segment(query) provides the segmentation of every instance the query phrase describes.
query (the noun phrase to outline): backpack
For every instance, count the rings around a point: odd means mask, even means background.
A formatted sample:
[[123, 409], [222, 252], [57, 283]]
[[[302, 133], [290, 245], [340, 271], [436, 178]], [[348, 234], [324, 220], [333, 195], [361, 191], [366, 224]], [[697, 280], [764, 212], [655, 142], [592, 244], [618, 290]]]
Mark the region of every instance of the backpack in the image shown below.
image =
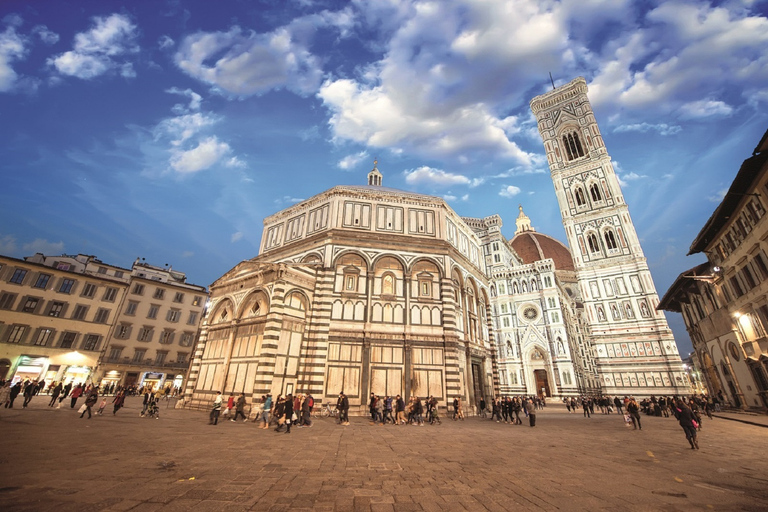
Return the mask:
[[311, 409], [314, 405], [314, 401], [312, 396], [311, 395], [308, 399], [308, 405]]

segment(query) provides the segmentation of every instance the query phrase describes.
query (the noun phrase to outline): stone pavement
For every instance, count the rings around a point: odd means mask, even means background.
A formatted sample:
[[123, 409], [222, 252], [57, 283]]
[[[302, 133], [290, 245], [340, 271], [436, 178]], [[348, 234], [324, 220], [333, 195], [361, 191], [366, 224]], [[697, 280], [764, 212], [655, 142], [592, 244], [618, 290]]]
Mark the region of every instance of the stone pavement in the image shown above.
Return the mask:
[[350, 427], [337, 426], [332, 419], [318, 419], [313, 428], [294, 428], [290, 435], [257, 429], [255, 425], [223, 421], [211, 427], [204, 412], [162, 408], [161, 420], [139, 418], [140, 398], [129, 398], [125, 410], [82, 420], [73, 409], [48, 409], [46, 397], [36, 397], [28, 409], [0, 410], [0, 511], [242, 511], [378, 511], [627, 510], [680, 511], [703, 510], [768, 510], [768, 461], [766, 457], [766, 428], [720, 419], [704, 420], [699, 451], [690, 450], [676, 419], [644, 417], [641, 432], [626, 428], [618, 414], [584, 417], [580, 414], [568, 414], [562, 406], [551, 405], [538, 414], [537, 427], [515, 426], [473, 418], [458, 423], [445, 419], [440, 426], [373, 426], [363, 417], [352, 418]]

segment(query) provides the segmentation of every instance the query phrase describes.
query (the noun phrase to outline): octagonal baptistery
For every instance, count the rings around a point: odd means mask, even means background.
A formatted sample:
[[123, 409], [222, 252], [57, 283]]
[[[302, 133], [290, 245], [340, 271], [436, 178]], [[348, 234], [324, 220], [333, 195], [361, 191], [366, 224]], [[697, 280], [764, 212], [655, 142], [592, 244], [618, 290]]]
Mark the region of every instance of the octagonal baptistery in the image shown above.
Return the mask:
[[250, 403], [266, 394], [311, 393], [316, 402], [334, 402], [342, 391], [349, 397], [350, 405], [367, 405], [370, 392], [380, 396], [437, 397], [442, 406], [458, 397], [470, 405], [497, 394], [489, 303], [488, 282], [481, 269], [481, 244], [476, 234], [441, 198], [370, 185], [366, 186], [338, 186], [265, 218], [260, 255], [237, 265], [211, 285], [211, 302], [192, 366], [185, 398], [188, 407], [207, 407], [218, 389], [227, 394], [244, 392]]

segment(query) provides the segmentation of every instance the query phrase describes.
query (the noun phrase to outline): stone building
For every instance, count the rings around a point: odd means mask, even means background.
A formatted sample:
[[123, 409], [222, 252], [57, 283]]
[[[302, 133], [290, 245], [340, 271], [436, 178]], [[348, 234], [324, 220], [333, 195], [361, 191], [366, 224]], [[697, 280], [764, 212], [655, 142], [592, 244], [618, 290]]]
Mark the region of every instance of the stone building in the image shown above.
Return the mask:
[[342, 390], [354, 406], [367, 403], [368, 394], [434, 396], [444, 402], [458, 397], [471, 404], [498, 391], [488, 283], [485, 273], [481, 241], [471, 228], [440, 198], [384, 188], [381, 173], [374, 166], [367, 186], [337, 186], [265, 219], [260, 256], [239, 264], [211, 285], [211, 305], [190, 372], [187, 394], [189, 406], [208, 404], [216, 390], [245, 393], [249, 396], [309, 392], [320, 400], [334, 400]]
[[768, 132], [765, 133], [750, 157], [743, 162], [727, 193], [692, 243], [689, 254], [705, 253], [708, 261], [680, 274], [664, 296], [659, 307], [665, 310], [682, 313], [708, 391], [714, 395], [721, 395], [736, 407], [768, 408], [768, 256], [768, 221], [766, 215], [768, 188]]
[[113, 324], [115, 313], [128, 288], [127, 272], [120, 268], [104, 264], [91, 256], [60, 257], [47, 260], [41, 253], [23, 260], [0, 255], [0, 378], [74, 382], [84, 382], [91, 379]]
[[47, 381], [115, 383], [125, 385], [182, 386], [207, 299], [206, 288], [186, 283], [186, 275], [167, 267], [155, 267], [138, 260], [128, 269], [107, 264], [93, 256], [83, 255], [47, 256], [39, 253], [21, 260], [0, 256], [0, 378], [43, 378]]
[[689, 388], [674, 338], [662, 312], [656, 310], [658, 296], [618, 181], [587, 96], [587, 82], [580, 76], [567, 84], [534, 98], [531, 104], [544, 145], [568, 241], [590, 331], [590, 341], [595, 351], [595, 361], [604, 393], [612, 395], [678, 394], [687, 392]]
[[206, 407], [218, 390], [243, 393], [254, 398], [267, 393], [311, 392], [319, 400], [333, 400], [344, 390], [353, 405], [365, 405], [369, 394], [434, 396], [444, 402], [459, 397], [471, 406], [501, 394], [534, 394], [558, 397], [597, 393], [643, 396], [684, 393], [690, 391], [675, 343], [662, 312], [655, 309], [659, 299], [586, 95], [586, 84], [581, 78], [533, 100], [571, 250], [553, 238], [536, 232], [520, 207], [515, 236], [507, 241], [501, 233], [502, 222], [498, 214], [480, 219], [459, 217], [441, 198], [386, 188], [375, 162], [366, 186], [337, 186], [265, 219], [259, 256], [239, 264], [211, 286], [211, 305], [192, 364], [185, 396], [187, 406]]
[[185, 274], [170, 267], [157, 267], [137, 259], [129, 272], [129, 288], [118, 310], [94, 380], [103, 384], [142, 385], [157, 388], [177, 387], [181, 389], [191, 360], [192, 348], [196, 341], [208, 297], [208, 293], [205, 287], [187, 283]]

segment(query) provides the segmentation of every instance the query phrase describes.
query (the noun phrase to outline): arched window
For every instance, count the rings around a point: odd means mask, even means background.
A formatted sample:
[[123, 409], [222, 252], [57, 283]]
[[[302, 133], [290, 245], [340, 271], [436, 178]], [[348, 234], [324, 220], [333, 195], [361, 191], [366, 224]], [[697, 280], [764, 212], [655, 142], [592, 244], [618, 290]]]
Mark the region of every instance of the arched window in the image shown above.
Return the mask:
[[590, 233], [587, 237], [588, 242], [590, 250], [592, 253], [596, 253], [600, 251], [599, 246], [599, 244], [596, 236], [592, 233]]
[[386, 274], [382, 280], [382, 295], [394, 295], [394, 278], [392, 274]]
[[578, 135], [576, 132], [569, 132], [571, 133], [564, 134], [562, 138], [568, 161], [584, 156], [584, 152]]
[[589, 188], [591, 197], [593, 201], [602, 201], [602, 197], [599, 188], [596, 184], [592, 184]]
[[615, 236], [612, 230], [609, 230], [604, 233], [605, 243], [606, 241], [606, 246], [609, 250], [616, 249], [617, 247]]
[[577, 206], [583, 206], [587, 203], [586, 202], [584, 191], [581, 187], [577, 187], [575, 191], [575, 197]]

